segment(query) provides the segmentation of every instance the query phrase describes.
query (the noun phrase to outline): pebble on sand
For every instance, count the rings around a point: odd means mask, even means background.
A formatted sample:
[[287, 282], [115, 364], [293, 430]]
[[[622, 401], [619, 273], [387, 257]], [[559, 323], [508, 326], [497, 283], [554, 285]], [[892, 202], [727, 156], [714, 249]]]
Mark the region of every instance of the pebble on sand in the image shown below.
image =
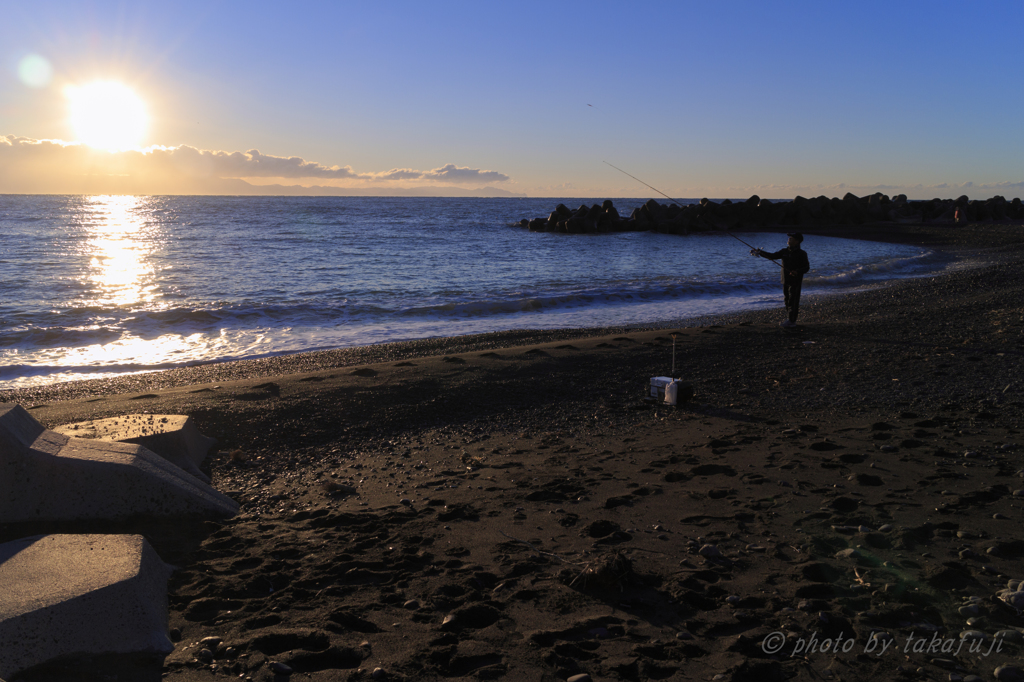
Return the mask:
[[1001, 682], [1024, 682], [1024, 670], [1016, 666], [1008, 665], [998, 667], [994, 671], [994, 677]]
[[706, 544], [699, 549], [698, 554], [706, 558], [713, 559], [718, 559], [723, 557], [721, 550], [716, 545]]
[[216, 651], [216, 649], [222, 641], [220, 637], [214, 636], [208, 636], [200, 640], [200, 644], [204, 647], [212, 651]]
[[1015, 644], [1020, 644], [1024, 643], [1024, 633], [1018, 630], [1012, 629], [1005, 629], [999, 631], [994, 635], [996, 639]]

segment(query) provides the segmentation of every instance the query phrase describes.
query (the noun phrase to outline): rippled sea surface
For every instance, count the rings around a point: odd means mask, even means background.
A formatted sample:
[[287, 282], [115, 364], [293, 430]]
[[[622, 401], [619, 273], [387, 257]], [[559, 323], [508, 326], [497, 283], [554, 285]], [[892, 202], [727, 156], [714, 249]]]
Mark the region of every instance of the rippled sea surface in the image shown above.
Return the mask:
[[[219, 197], [0, 196], [0, 389], [225, 360], [410, 339], [512, 329], [642, 325], [781, 304], [778, 266], [750, 256], [747, 248], [725, 233], [678, 236], [644, 233], [577, 235], [533, 233], [512, 225], [520, 219], [545, 216], [560, 202], [572, 208], [594, 200], [334, 197]], [[914, 247], [810, 236], [803, 245], [812, 261], [804, 292], [840, 292], [893, 279], [924, 275], [949, 266], [946, 255]], [[772, 251], [785, 247], [786, 235], [736, 233], [743, 240]], [[624, 217], [642, 201], [616, 199], [615, 205]]]

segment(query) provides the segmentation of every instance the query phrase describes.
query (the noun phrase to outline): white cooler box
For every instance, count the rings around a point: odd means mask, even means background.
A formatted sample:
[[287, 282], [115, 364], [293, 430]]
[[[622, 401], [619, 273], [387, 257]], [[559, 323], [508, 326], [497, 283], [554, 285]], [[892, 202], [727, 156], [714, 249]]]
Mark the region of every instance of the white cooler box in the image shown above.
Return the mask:
[[648, 398], [655, 401], [664, 402], [666, 397], [665, 395], [666, 387], [676, 379], [669, 377], [652, 377], [650, 380], [650, 388]]

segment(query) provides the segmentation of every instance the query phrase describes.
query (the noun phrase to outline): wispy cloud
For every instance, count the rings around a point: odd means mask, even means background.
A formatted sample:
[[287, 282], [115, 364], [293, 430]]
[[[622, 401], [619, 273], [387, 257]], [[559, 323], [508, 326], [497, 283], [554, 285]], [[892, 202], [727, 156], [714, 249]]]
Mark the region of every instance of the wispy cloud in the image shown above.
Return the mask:
[[495, 171], [475, 169], [466, 167], [458, 167], [453, 164], [448, 165], [428, 171], [421, 171], [410, 169], [393, 169], [386, 172], [362, 177], [371, 177], [376, 180], [423, 180], [437, 182], [480, 184], [498, 182], [506, 182], [510, 180], [509, 176]]
[[510, 180], [509, 176], [494, 171], [474, 169], [466, 167], [457, 167], [451, 164], [424, 173], [424, 179], [437, 180], [451, 182], [462, 182], [479, 183], [502, 182]]
[[374, 179], [385, 181], [394, 180], [415, 180], [421, 178], [423, 174], [422, 171], [418, 171], [410, 169], [393, 169], [386, 172], [377, 174]]
[[145, 152], [155, 157], [166, 156], [177, 165], [187, 166], [199, 171], [226, 178], [264, 177], [298, 179], [304, 178], [355, 179], [368, 177], [354, 172], [350, 167], [326, 166], [297, 157], [281, 157], [266, 155], [255, 149], [244, 152], [233, 152], [202, 150], [185, 145], [172, 148], [156, 148]]

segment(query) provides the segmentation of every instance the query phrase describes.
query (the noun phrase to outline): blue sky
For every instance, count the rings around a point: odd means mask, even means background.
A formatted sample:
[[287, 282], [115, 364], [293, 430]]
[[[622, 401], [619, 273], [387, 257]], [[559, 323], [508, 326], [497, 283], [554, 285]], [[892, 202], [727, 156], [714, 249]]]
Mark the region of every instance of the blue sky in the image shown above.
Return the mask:
[[[44, 150], [35, 140], [76, 141], [67, 119], [66, 85], [116, 79], [134, 89], [147, 105], [151, 122], [143, 144], [203, 151], [207, 182], [241, 179], [251, 184], [330, 185], [376, 189], [391, 187], [495, 188], [534, 196], [647, 196], [651, 192], [602, 163], [605, 159], [676, 197], [726, 197], [907, 193], [910, 197], [1024, 195], [1024, 82], [1024, 2], [522, 2], [516, 3], [408, 2], [77, 2], [9, 3], [0, 30], [0, 135], [12, 136], [0, 148], [0, 191], [68, 191], [64, 186], [47, 187], [46, 163], [71, 168], [64, 147]], [[219, 160], [251, 149], [267, 157], [297, 157], [319, 168], [349, 167], [348, 175], [306, 177], [296, 170], [247, 175], [245, 162], [223, 167]], [[33, 88], [18, 77], [18, 65], [31, 54], [51, 64], [52, 79]], [[134, 173], [175, 189], [174, 178], [153, 171], [154, 157], [143, 156], [123, 163], [119, 178]], [[194, 176], [196, 167], [167, 151], [160, 163]]]

